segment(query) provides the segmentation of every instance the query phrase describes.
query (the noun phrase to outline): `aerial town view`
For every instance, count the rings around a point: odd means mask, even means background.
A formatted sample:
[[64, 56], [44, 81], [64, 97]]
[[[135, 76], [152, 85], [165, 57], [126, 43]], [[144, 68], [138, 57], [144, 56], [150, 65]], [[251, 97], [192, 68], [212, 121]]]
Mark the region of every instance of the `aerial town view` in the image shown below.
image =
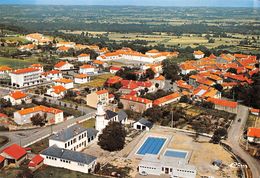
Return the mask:
[[260, 74], [259, 70], [260, 50], [260, 0], [254, 0], [130, 0], [0, 0], [0, 178], [98, 178], [107, 177], [132, 178], [260, 178]]

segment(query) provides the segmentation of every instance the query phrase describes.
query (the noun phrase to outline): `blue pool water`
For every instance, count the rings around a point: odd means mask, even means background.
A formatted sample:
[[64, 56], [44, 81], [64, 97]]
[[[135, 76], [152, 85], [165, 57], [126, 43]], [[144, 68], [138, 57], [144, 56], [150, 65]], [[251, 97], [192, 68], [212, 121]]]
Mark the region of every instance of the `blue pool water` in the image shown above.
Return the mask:
[[152, 154], [157, 155], [160, 151], [166, 140], [165, 138], [152, 137], [148, 137], [141, 147], [140, 148], [137, 153], [138, 154], [143, 155], [148, 154]]
[[187, 154], [187, 152], [174, 150], [167, 150], [164, 154], [164, 156], [172, 157], [179, 158], [186, 158]]

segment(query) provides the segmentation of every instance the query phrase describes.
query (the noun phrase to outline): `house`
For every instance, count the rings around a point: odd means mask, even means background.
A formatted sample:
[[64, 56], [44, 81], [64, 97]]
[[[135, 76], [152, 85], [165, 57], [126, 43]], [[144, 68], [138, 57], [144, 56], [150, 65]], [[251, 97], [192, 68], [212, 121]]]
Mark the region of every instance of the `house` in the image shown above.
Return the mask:
[[111, 66], [110, 69], [110, 73], [115, 74], [117, 71], [121, 70], [121, 67]]
[[73, 80], [64, 78], [59, 78], [61, 79], [56, 79], [54, 82], [56, 86], [59, 85], [60, 85], [67, 89], [70, 89], [74, 88]]
[[198, 51], [194, 51], [193, 54], [195, 58], [195, 59], [199, 59], [203, 58], [205, 54], [201, 51], [199, 49]]
[[41, 155], [44, 159], [44, 164], [50, 166], [63, 168], [84, 173], [90, 173], [94, 170], [97, 158], [93, 156], [79, 152], [74, 151], [61, 148], [60, 148], [55, 145], [53, 145], [42, 151]]
[[69, 52], [70, 48], [71, 49], [73, 48], [62, 46], [57, 48], [57, 53], [62, 53]]
[[118, 76], [113, 76], [109, 78], [108, 78], [106, 82], [106, 83], [108, 86], [112, 86], [116, 84], [121, 82], [121, 81], [124, 79]]
[[249, 128], [248, 129], [247, 134], [247, 138], [248, 142], [253, 143], [260, 144], [260, 128], [255, 128], [251, 127]]
[[34, 68], [40, 70], [41, 72], [45, 72], [44, 71], [42, 64], [33, 64], [29, 66], [32, 68]]
[[153, 124], [153, 123], [149, 121], [144, 118], [139, 119], [137, 122], [136, 122], [133, 124], [133, 128], [137, 130], [148, 131], [152, 128]]
[[31, 51], [37, 48], [38, 47], [34, 44], [28, 44], [26, 45], [22, 45], [18, 47], [18, 50], [23, 52], [27, 51]]
[[43, 34], [37, 33], [31, 33], [33, 34], [29, 34], [25, 36], [26, 40], [33, 42], [34, 42], [38, 43], [40, 40], [44, 38]]
[[84, 74], [94, 74], [95, 72], [95, 67], [91, 65], [82, 65], [81, 67], [80, 65], [79, 73]]
[[57, 70], [53, 70], [43, 73], [43, 77], [48, 81], [56, 80], [62, 78], [63, 78], [61, 71]]
[[44, 106], [40, 105], [41, 106], [37, 106], [30, 108], [24, 109], [14, 112], [14, 121], [19, 125], [30, 124], [31, 122], [31, 117], [37, 114], [39, 114], [44, 117], [46, 112], [46, 119], [49, 125], [50, 124], [56, 124], [62, 122], [64, 119], [63, 115], [63, 111], [58, 109]]
[[183, 80], [179, 80], [174, 83], [176, 83], [178, 88], [182, 91], [188, 91], [189, 92], [193, 90], [193, 86], [192, 86], [188, 84], [184, 81]]
[[58, 62], [58, 63], [54, 65], [54, 70], [65, 71], [66, 70], [70, 70], [74, 68], [74, 66], [68, 62], [66, 61], [62, 61]]
[[27, 156], [27, 152], [26, 152], [25, 148], [22, 147], [16, 144], [12, 144], [1, 151], [0, 156], [0, 160], [2, 160], [3, 167], [4, 167], [10, 164], [15, 164], [16, 167], [20, 167], [18, 166], [25, 160]]
[[250, 111], [250, 113], [254, 115], [259, 116], [260, 112], [260, 109], [251, 108]]
[[54, 98], [59, 99], [63, 98], [65, 95], [67, 90], [64, 86], [60, 85], [56, 85], [58, 86], [53, 86], [47, 90], [46, 94]]
[[152, 101], [145, 98], [138, 97], [129, 95], [122, 95], [120, 98], [120, 100], [122, 103], [124, 107], [122, 108], [125, 110], [133, 110], [133, 111], [142, 113], [148, 109], [152, 107]]
[[158, 106], [163, 106], [174, 102], [178, 102], [180, 100], [181, 96], [180, 94], [176, 92], [177, 93], [173, 93], [169, 95], [159, 98], [153, 101], [153, 105]]
[[49, 146], [51, 146], [55, 145], [60, 148], [65, 149], [76, 151], [80, 151], [84, 149], [88, 145], [96, 138], [98, 131], [93, 128], [85, 128], [77, 124], [76, 124], [61, 131], [53, 135], [49, 138]]
[[106, 106], [109, 102], [109, 94], [107, 90], [98, 90], [100, 91], [93, 92], [87, 95], [86, 99], [87, 103], [87, 105], [92, 107], [97, 108], [97, 104], [100, 103], [104, 106]]
[[236, 114], [238, 110], [238, 103], [236, 102], [226, 100], [222, 99], [212, 98], [208, 98], [207, 101], [212, 102], [214, 104], [215, 108], [216, 109], [220, 110], [224, 110], [224, 111]]
[[3, 74], [7, 74], [11, 71], [13, 70], [13, 69], [7, 66], [0, 66], [0, 74], [2, 75]]
[[33, 68], [25, 68], [21, 69], [18, 69], [14, 71], [9, 74], [11, 78], [11, 85], [15, 87], [22, 88], [22, 87], [26, 87], [39, 84], [42, 82], [41, 73], [42, 73], [39, 69]]
[[145, 155], [141, 161], [138, 166], [138, 170], [141, 175], [154, 175], [159, 176], [163, 174], [169, 175], [170, 177], [175, 178], [195, 178], [197, 173], [196, 168], [195, 166], [187, 164], [184, 160], [167, 156], [161, 156], [159, 159], [157, 155], [148, 154], [145, 154]]
[[100, 102], [97, 106], [96, 119], [96, 121], [95, 126], [97, 130], [101, 133], [104, 128], [110, 123], [108, 122], [118, 122], [122, 124], [126, 124], [127, 120], [127, 114], [123, 111], [122, 110], [117, 113], [113, 111], [109, 110], [104, 111], [103, 106]]
[[98, 60], [93, 60], [92, 63], [94, 66], [99, 67], [101, 66], [106, 67], [108, 66], [108, 64], [102, 61]]
[[86, 62], [90, 61], [90, 54], [87, 54], [83, 53], [78, 56], [78, 61], [81, 62]]
[[0, 155], [0, 169], [4, 167], [5, 165], [5, 157], [4, 157]]
[[165, 77], [161, 75], [157, 76], [159, 77], [156, 77], [150, 81], [154, 84], [152, 85], [156, 87], [155, 88], [159, 89], [163, 89], [165, 85]]
[[115, 99], [115, 98], [114, 94], [109, 94], [109, 103], [112, 103]]
[[58, 42], [60, 43], [56, 43], [56, 47], [58, 48], [61, 47], [74, 48], [75, 48], [76, 44], [77, 43], [71, 42]]
[[13, 106], [15, 105], [19, 105], [23, 103], [21, 102], [30, 103], [31, 101], [31, 100], [26, 93], [16, 90], [18, 91], [14, 91], [9, 94], [9, 95], [2, 97], [6, 100], [11, 102]]
[[39, 168], [43, 165], [44, 159], [43, 157], [39, 155], [35, 155], [30, 161], [28, 165], [28, 168], [33, 171], [37, 170]]
[[77, 84], [82, 84], [90, 82], [90, 76], [89, 76], [86, 74], [78, 74], [74, 76], [74, 82]]

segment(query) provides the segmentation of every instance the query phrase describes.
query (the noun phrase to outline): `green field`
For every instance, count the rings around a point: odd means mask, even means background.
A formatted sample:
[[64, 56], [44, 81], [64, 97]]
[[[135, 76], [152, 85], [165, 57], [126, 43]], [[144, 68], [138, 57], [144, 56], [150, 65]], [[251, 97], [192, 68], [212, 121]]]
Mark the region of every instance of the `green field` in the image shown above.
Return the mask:
[[0, 66], [4, 66], [2, 65], [8, 66], [14, 68], [20, 68], [27, 67], [32, 64], [35, 63], [39, 63], [36, 58], [20, 59], [8, 58], [4, 57], [0, 57]]
[[93, 77], [90, 82], [85, 84], [81, 84], [80, 87], [93, 87], [97, 88], [98, 87], [102, 87], [107, 79], [115, 75], [111, 74], [104, 74], [102, 75], [101, 75]]
[[4, 37], [0, 38], [0, 40], [3, 39], [7, 41], [14, 42], [20, 42], [25, 43], [30, 42], [23, 37], [25, 36], [17, 36], [15, 37]]
[[88, 120], [81, 123], [79, 124], [82, 126], [86, 128], [94, 128], [95, 126], [95, 120], [96, 122], [95, 118], [92, 118]]

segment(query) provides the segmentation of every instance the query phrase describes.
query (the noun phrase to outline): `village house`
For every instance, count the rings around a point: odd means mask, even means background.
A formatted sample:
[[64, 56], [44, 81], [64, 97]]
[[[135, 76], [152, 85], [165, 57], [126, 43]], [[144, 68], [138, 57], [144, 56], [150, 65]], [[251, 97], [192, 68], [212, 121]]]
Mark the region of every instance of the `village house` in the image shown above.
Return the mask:
[[92, 107], [97, 108], [97, 104], [100, 103], [104, 106], [108, 105], [109, 101], [109, 94], [107, 90], [101, 90], [93, 92], [89, 94], [88, 94], [86, 98], [87, 104], [87, 105]]
[[84, 173], [90, 173], [94, 170], [97, 158], [93, 156], [79, 152], [74, 151], [57, 147], [56, 145], [53, 145], [42, 151], [40, 155], [44, 158], [44, 164], [50, 166], [63, 168]]
[[86, 62], [90, 61], [90, 54], [87, 54], [83, 53], [78, 56], [78, 61], [81, 62]]
[[145, 98], [138, 97], [129, 95], [124, 95], [120, 97], [120, 103], [121, 101], [124, 107], [122, 108], [125, 110], [132, 110], [136, 112], [142, 113], [148, 109], [152, 107], [152, 101]]
[[76, 44], [77, 43], [71, 42], [58, 42], [60, 43], [56, 43], [56, 46], [57, 48], [62, 47], [71, 48], [75, 48]]
[[42, 77], [43, 75], [43, 79], [44, 78], [48, 81], [56, 80], [62, 78], [63, 78], [62, 72], [58, 70], [53, 70], [43, 73]]
[[156, 88], [154, 89], [163, 89], [165, 86], [165, 77], [161, 75], [158, 75], [160, 76], [153, 78], [155, 79], [149, 80], [154, 84], [152, 85]]
[[37, 114], [39, 114], [44, 117], [45, 113], [47, 114], [46, 117], [47, 115], [46, 119], [49, 124], [56, 124], [62, 122], [64, 119], [63, 115], [63, 111], [62, 111], [58, 109], [44, 106], [40, 105], [41, 106], [37, 106], [30, 108], [24, 109], [14, 112], [14, 121], [19, 125], [30, 124], [31, 122], [31, 117]]
[[51, 43], [52, 41], [50, 38], [46, 37], [42, 34], [38, 33], [34, 33], [26, 35], [26, 37], [25, 37], [27, 40], [32, 42], [37, 45], [47, 45]]
[[220, 110], [224, 110], [224, 111], [232, 113], [237, 114], [238, 107], [238, 103], [236, 102], [226, 100], [222, 99], [212, 98], [208, 98], [207, 101], [212, 102], [214, 105], [215, 109]]
[[74, 88], [73, 80], [64, 78], [59, 78], [61, 79], [56, 79], [54, 82], [54, 83], [57, 87], [57, 84], [59, 86], [60, 85], [67, 89], [71, 89]]
[[67, 90], [64, 86], [60, 85], [56, 85], [58, 86], [52, 86], [51, 88], [47, 89], [46, 95], [50, 96], [54, 98], [59, 99], [63, 98], [65, 95]]
[[58, 63], [54, 65], [54, 70], [57, 70], [62, 71], [74, 69], [74, 66], [68, 62], [66, 61], [62, 61], [58, 62]]
[[247, 138], [248, 142], [253, 143], [260, 144], [260, 128], [257, 128], [251, 127], [249, 128], [248, 129], [247, 134]]
[[73, 49], [68, 47], [62, 46], [58, 48], [57, 48], [56, 52], [59, 53], [64, 53], [69, 52], [70, 49]]
[[209, 98], [215, 98], [220, 99], [221, 97], [221, 92], [220, 92], [217, 90], [215, 88], [204, 85], [199, 85], [198, 87], [193, 90], [192, 94], [193, 96], [191, 97], [195, 100], [201, 100]]
[[89, 76], [86, 74], [78, 74], [74, 76], [74, 82], [77, 84], [82, 84], [90, 82], [90, 76]]
[[153, 126], [153, 123], [144, 118], [139, 119], [137, 122], [136, 122], [133, 124], [133, 128], [137, 130], [145, 131], [149, 131]]
[[96, 138], [98, 131], [93, 128], [86, 128], [79, 126], [81, 125], [76, 124], [61, 131], [53, 135], [49, 138], [49, 145], [50, 147], [54, 145], [55, 145], [60, 148], [75, 151], [82, 151], [87, 146], [91, 143], [92, 143], [95, 138]]
[[95, 72], [95, 67], [91, 65], [82, 65], [81, 67], [80, 65], [79, 73], [84, 74], [94, 74]]
[[126, 124], [127, 122], [128, 117], [126, 113], [122, 110], [121, 110], [117, 113], [113, 111], [109, 110], [104, 111], [102, 103], [97, 105], [96, 119], [95, 128], [101, 133], [104, 128], [110, 123], [108, 122], [118, 122], [122, 124]]
[[29, 66], [32, 68], [34, 68], [40, 70], [42, 72], [44, 72], [43, 65], [41, 64], [33, 64]]
[[121, 67], [111, 66], [110, 69], [110, 73], [115, 74], [117, 71], [121, 70]]
[[10, 101], [13, 106], [15, 105], [19, 105], [23, 103], [23, 102], [26, 103], [30, 103], [31, 101], [31, 100], [26, 93], [25, 93], [21, 91], [14, 91], [10, 93], [10, 94], [3, 97], [5, 100]]
[[11, 71], [13, 70], [13, 69], [7, 66], [0, 66], [0, 75], [7, 74]]
[[111, 86], [115, 85], [115, 84], [119, 83], [124, 79], [118, 76], [113, 76], [109, 78], [108, 78], [106, 82], [106, 85]]
[[194, 51], [193, 54], [195, 58], [195, 59], [199, 59], [203, 58], [205, 54], [201, 51], [199, 49], [198, 51]]
[[1, 151], [0, 156], [0, 166], [1, 164], [3, 168], [4, 167], [8, 165], [13, 164], [17, 167], [19, 167], [23, 161], [27, 158], [27, 154], [26, 149], [16, 144], [12, 144]]
[[251, 114], [258, 116], [260, 115], [260, 109], [251, 108], [250, 111]]
[[42, 82], [41, 73], [42, 73], [39, 69], [33, 68], [25, 68], [23, 69], [18, 69], [14, 71], [13, 71], [9, 74], [11, 78], [11, 85], [15, 87], [22, 88], [22, 87], [26, 87], [39, 84]]
[[23, 52], [28, 51], [32, 51], [36, 49], [38, 47], [34, 44], [29, 44], [25, 45], [22, 45], [18, 47], [18, 50]]
[[30, 161], [28, 165], [28, 167], [31, 171], [35, 171], [39, 168], [44, 164], [43, 161], [44, 163], [44, 158], [43, 157], [39, 155], [35, 155]]
[[179, 80], [175, 82], [177, 85], [177, 87], [181, 90], [179, 91], [184, 91], [191, 92], [193, 90], [193, 86], [192, 86], [188, 84], [184, 81], [183, 80]]
[[153, 101], [153, 105], [158, 106], [163, 106], [174, 102], [178, 102], [180, 100], [181, 96], [180, 94], [176, 92], [177, 93], [173, 93], [169, 95], [159, 98]]

